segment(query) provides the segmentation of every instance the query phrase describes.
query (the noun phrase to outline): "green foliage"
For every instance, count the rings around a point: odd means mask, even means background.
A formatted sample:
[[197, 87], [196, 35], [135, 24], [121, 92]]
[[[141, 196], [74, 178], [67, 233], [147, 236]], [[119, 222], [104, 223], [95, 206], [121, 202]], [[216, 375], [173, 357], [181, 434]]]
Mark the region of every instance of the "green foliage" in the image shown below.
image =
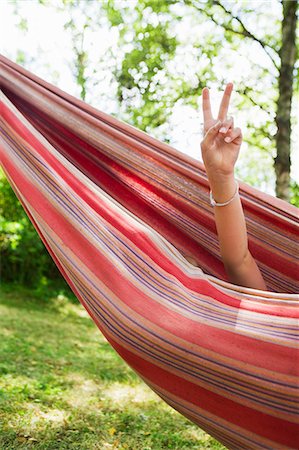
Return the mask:
[[[149, 2], [138, 2], [135, 10], [136, 20], [133, 25], [122, 29], [122, 44], [125, 49], [129, 48], [125, 53], [120, 68], [115, 71], [115, 76], [118, 83], [118, 96], [120, 103], [124, 102], [126, 106], [127, 118], [143, 130], [156, 128], [165, 122], [171, 105], [169, 91], [173, 86], [166, 87], [163, 78], [165, 78], [165, 67], [175, 53], [177, 42], [176, 38], [169, 33], [170, 18], [169, 13], [169, 5], [164, 2], [156, 2], [151, 14], [155, 16], [154, 23], [144, 21], [144, 10]], [[130, 49], [130, 43], [134, 41], [134, 48]], [[130, 40], [127, 39], [127, 32], [130, 32]]]
[[292, 181], [291, 184], [291, 196], [290, 203], [299, 208], [299, 184], [294, 181]]
[[[157, 128], [166, 123], [175, 104], [184, 98], [186, 104], [191, 104], [196, 107], [199, 87], [203, 87], [207, 73], [203, 70], [200, 75], [195, 72], [190, 76], [186, 76], [186, 67], [180, 65], [176, 66], [176, 58], [179, 44], [179, 40], [173, 28], [181, 18], [180, 13], [172, 8], [178, 3], [174, 1], [167, 2], [161, 1], [139, 0], [134, 6], [122, 8], [119, 6], [123, 22], [119, 28], [120, 48], [123, 52], [123, 58], [114, 73], [118, 86], [118, 99], [122, 107], [123, 119], [143, 130], [150, 131]], [[197, 62], [201, 52], [197, 51]]]
[[123, 23], [123, 18], [121, 12], [116, 6], [114, 2], [114, 0], [109, 0], [106, 2], [104, 2], [103, 6], [103, 10], [104, 10], [110, 23], [111, 23], [111, 26], [118, 26]]
[[34, 287], [47, 283], [47, 278], [54, 279], [59, 277], [59, 273], [27, 216], [11, 188], [3, 173], [0, 173], [0, 244], [1, 266], [1, 282], [12, 282], [29, 286]]

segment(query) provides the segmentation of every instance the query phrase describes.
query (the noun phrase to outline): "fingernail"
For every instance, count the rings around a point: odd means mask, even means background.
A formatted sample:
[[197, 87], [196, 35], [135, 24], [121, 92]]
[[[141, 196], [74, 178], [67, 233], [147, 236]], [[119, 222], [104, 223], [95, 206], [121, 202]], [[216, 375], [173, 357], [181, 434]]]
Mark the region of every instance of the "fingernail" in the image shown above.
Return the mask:
[[225, 127], [221, 127], [223, 128], [220, 128], [219, 132], [224, 133], [227, 131]]
[[231, 142], [231, 138], [227, 137], [225, 137], [224, 140], [226, 143], [230, 143]]

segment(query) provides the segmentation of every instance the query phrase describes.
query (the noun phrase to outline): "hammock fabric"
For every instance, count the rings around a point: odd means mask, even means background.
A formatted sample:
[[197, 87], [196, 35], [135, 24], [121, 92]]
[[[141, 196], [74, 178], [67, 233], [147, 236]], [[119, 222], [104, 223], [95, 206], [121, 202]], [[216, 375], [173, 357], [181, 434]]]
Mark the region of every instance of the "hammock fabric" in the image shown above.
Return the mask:
[[[272, 292], [263, 292], [237, 287], [221, 280], [224, 276], [218, 248], [212, 210], [208, 203], [208, 184], [202, 165], [128, 125], [100, 112], [43, 81], [5, 58], [0, 57], [1, 116], [0, 153], [3, 168], [11, 184], [57, 265], [82, 304], [115, 349], [158, 395], [229, 448], [236, 449], [295, 449], [299, 448], [298, 431], [298, 326], [296, 240], [298, 228], [296, 208], [241, 184], [241, 194], [247, 221], [251, 249]], [[191, 265], [184, 257], [192, 257], [201, 268]]]

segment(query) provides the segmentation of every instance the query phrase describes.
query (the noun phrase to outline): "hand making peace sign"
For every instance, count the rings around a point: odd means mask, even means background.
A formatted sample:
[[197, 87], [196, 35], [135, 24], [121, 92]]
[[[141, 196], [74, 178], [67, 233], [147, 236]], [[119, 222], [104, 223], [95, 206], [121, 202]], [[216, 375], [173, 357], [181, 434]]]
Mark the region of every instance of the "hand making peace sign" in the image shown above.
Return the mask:
[[217, 119], [213, 118], [211, 109], [209, 92], [208, 88], [204, 88], [202, 94], [202, 102], [204, 122], [204, 137], [201, 143], [202, 156], [208, 176], [212, 178], [232, 175], [234, 170], [234, 166], [237, 160], [242, 140], [242, 133], [240, 128], [234, 128], [234, 123], [233, 118], [227, 118], [230, 99], [233, 88], [233, 83], [228, 83], [225, 89], [219, 110]]

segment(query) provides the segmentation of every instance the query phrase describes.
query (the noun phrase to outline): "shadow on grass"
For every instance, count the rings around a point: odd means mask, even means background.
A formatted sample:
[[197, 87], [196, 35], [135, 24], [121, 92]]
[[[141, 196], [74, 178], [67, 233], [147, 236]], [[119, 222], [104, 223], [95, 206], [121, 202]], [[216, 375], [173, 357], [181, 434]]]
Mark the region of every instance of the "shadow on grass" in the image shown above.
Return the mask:
[[51, 369], [60, 372], [76, 371], [87, 376], [95, 376], [100, 379], [121, 380], [132, 378], [132, 372], [118, 356], [100, 332], [78, 301], [74, 304], [61, 294], [46, 301], [33, 295], [29, 296], [27, 291], [19, 291], [2, 293], [0, 301], [4, 310], [0, 317], [2, 334], [5, 338], [2, 343], [0, 351], [3, 356], [0, 360], [6, 363], [0, 365], [0, 372], [16, 373], [20, 375], [28, 375], [32, 378], [41, 376], [41, 374], [49, 375]]
[[68, 286], [63, 280], [57, 283], [53, 283], [42, 285], [34, 289], [27, 288], [23, 286], [11, 284], [2, 284], [0, 287], [0, 291], [1, 303], [13, 307], [29, 310], [51, 310], [56, 311], [60, 309], [62, 300], [63, 299], [69, 303], [75, 304], [76, 305], [80, 303]]
[[67, 404], [61, 409], [48, 408], [47, 412], [43, 412], [43, 408], [28, 408], [26, 425], [22, 424], [18, 431], [7, 430], [3, 440], [4, 448], [11, 448], [62, 449], [117, 449], [146, 450], [175, 449], [179, 450], [190, 449], [224, 449], [217, 442], [156, 399], [133, 404], [132, 399], [128, 399], [121, 404], [111, 405], [108, 399], [99, 398], [95, 400], [91, 398], [85, 407], [70, 408]]

